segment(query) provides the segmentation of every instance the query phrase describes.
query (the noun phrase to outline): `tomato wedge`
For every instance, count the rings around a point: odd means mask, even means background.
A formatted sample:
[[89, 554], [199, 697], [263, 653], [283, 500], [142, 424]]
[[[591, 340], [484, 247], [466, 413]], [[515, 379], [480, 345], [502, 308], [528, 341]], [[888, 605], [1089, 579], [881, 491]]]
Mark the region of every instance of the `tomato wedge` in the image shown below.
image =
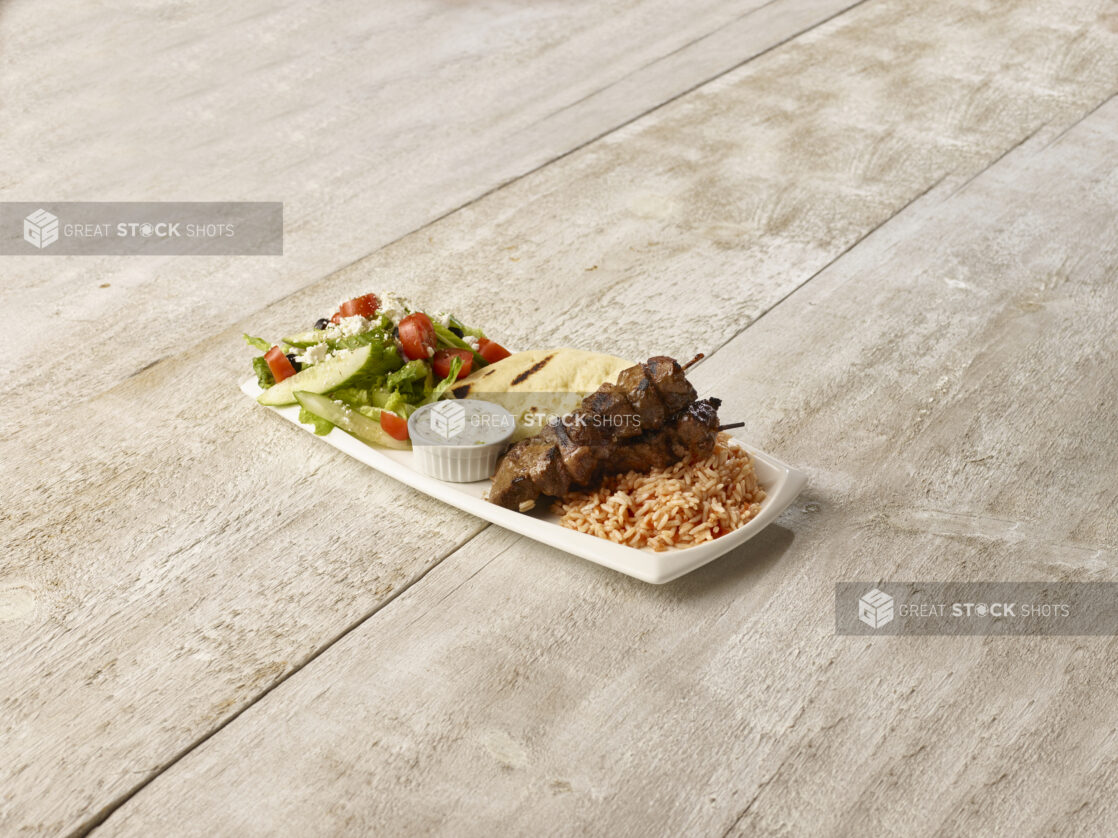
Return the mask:
[[278, 346], [274, 346], [264, 355], [265, 359], [274, 378], [277, 383], [296, 374], [296, 370], [290, 361]]
[[413, 313], [402, 319], [397, 326], [398, 337], [405, 355], [409, 360], [426, 359], [430, 357], [432, 350], [436, 347], [437, 337], [432, 323], [429, 317], [423, 313]]
[[385, 410], [381, 410], [380, 415], [380, 421], [381, 427], [387, 434], [395, 439], [402, 441], [407, 440], [409, 437], [407, 421], [402, 417], [390, 411]]
[[449, 374], [452, 361], [455, 356], [462, 358], [462, 365], [455, 380], [458, 380], [470, 374], [473, 362], [473, 354], [469, 350], [454, 348], [448, 348], [437, 351], [432, 359], [432, 368], [437, 379], [445, 379]]
[[341, 317], [350, 317], [359, 315], [368, 318], [372, 318], [376, 313], [381, 303], [375, 294], [369, 293], [342, 303], [339, 308], [339, 313]]
[[494, 363], [510, 356], [510, 352], [499, 344], [486, 338], [482, 338], [479, 342], [479, 346], [478, 353], [489, 363]]

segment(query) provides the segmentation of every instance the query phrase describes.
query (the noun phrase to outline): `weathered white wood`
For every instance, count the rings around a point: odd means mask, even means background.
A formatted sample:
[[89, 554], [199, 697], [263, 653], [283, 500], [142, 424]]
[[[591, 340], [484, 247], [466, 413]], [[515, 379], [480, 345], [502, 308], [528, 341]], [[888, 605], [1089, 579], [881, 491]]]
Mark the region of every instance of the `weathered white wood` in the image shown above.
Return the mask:
[[169, 822], [188, 835], [420, 834], [769, 835], [1113, 835], [1116, 827], [1118, 660], [1114, 638], [858, 638], [834, 636], [834, 582], [850, 579], [1117, 579], [1118, 425], [1112, 406], [1118, 327], [1118, 100], [1113, 100], [1049, 147], [1029, 142], [953, 195], [939, 189], [888, 224], [695, 369], [699, 390], [718, 394], [747, 421], [750, 439], [814, 470], [814, 483], [796, 510], [741, 550], [669, 586], [656, 589], [491, 527], [119, 809], [95, 834], [140, 837]]
[[[0, 198], [14, 200], [283, 200], [287, 232], [283, 257], [136, 258], [132, 257], [7, 257], [0, 292], [0, 396], [23, 403], [27, 412], [7, 418], [12, 428], [22, 427], [60, 391], [100, 392], [155, 360], [177, 353], [254, 311], [695, 86], [852, 4], [856, 0], [721, 0], [545, 3], [335, 2], [321, 8], [304, 2], [198, 2], [128, 10], [116, 4], [71, 5], [12, 0], [0, 21], [0, 50], [6, 58], [0, 88], [5, 117], [0, 139]], [[60, 329], [85, 351], [38, 365]]]
[[[4, 558], [2, 613], [18, 615], [0, 625], [5, 665], [0, 671], [0, 831], [56, 832], [88, 823], [307, 659], [476, 530], [478, 524], [363, 471], [250, 407], [235, 390], [248, 358], [236, 334], [243, 328], [272, 335], [357, 287], [384, 286], [452, 307], [519, 346], [570, 343], [634, 355], [716, 347], [948, 172], [967, 178], [1045, 121], [1064, 124], [1111, 92], [1116, 58], [1112, 33], [1077, 29], [1093, 19], [1094, 7], [1053, 4], [972, 16], [967, 5], [868, 4], [567, 159], [210, 338], [203, 323], [187, 350], [80, 404], [54, 386], [85, 369], [80, 362], [15, 393], [49, 403], [38, 424], [0, 442], [7, 480], [0, 515], [14, 546]], [[610, 579], [600, 595], [621, 619], [635, 593]]]

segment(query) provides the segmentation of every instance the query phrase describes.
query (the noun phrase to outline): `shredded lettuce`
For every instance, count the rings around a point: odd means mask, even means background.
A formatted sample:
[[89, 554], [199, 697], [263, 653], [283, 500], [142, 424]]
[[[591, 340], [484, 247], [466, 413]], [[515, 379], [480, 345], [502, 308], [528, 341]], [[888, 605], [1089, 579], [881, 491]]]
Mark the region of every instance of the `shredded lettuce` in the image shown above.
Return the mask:
[[426, 361], [420, 359], [409, 361], [400, 368], [386, 377], [385, 387], [390, 390], [399, 390], [404, 384], [426, 378], [429, 367]]
[[410, 407], [403, 395], [398, 392], [392, 392], [381, 407], [381, 408], [406, 417], [410, 412]]
[[372, 405], [371, 394], [372, 390], [363, 388], [350, 387], [338, 389], [331, 394], [331, 398], [344, 403], [353, 408], [357, 408]]
[[267, 389], [275, 383], [274, 377], [264, 357], [258, 356], [252, 360], [253, 370], [257, 377], [258, 385], [263, 389]]
[[273, 344], [261, 338], [251, 336], [246, 333], [243, 337], [247, 344], [263, 352], [266, 352], [270, 350]]
[[398, 391], [389, 390], [385, 388], [374, 389], [342, 388], [331, 393], [330, 397], [347, 405], [357, 411], [371, 418], [379, 419], [380, 411], [385, 409], [405, 417], [413, 411], [415, 406], [408, 401], [409, 397]]
[[391, 335], [383, 330], [375, 329], [358, 334], [325, 341], [335, 349], [356, 349], [367, 344], [377, 343], [394, 346]]
[[310, 412], [304, 407], [300, 407], [299, 416], [298, 418], [300, 423], [311, 425], [316, 435], [325, 435], [329, 433], [334, 426], [331, 422]]
[[462, 365], [462, 359], [459, 357], [454, 357], [451, 362], [448, 375], [432, 388], [430, 393], [423, 399], [422, 404], [432, 403], [438, 401], [455, 382]]

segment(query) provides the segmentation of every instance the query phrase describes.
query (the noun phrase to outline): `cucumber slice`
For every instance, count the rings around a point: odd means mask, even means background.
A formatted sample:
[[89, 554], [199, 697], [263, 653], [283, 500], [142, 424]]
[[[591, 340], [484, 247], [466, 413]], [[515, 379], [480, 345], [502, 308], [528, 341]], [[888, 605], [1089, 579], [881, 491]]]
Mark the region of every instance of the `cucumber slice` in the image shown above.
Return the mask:
[[301, 348], [305, 348], [324, 341], [324, 330], [312, 330], [299, 333], [283, 338], [284, 343]]
[[275, 384], [263, 392], [256, 400], [263, 405], [277, 406], [295, 403], [294, 392], [300, 390], [312, 393], [323, 393], [354, 384], [368, 375], [375, 375], [384, 363], [384, 355], [375, 345], [368, 344], [339, 357], [331, 357]]
[[371, 419], [341, 403], [333, 400], [324, 395], [302, 391], [296, 391], [293, 396], [304, 409], [328, 421], [360, 440], [373, 446], [405, 450], [412, 448], [410, 442], [397, 440], [385, 432], [378, 421]]

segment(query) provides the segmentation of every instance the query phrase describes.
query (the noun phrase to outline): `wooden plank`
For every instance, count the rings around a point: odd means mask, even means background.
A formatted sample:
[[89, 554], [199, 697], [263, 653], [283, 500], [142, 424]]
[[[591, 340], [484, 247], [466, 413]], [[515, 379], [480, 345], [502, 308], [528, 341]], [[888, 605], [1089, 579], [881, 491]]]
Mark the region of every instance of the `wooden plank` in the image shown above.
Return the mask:
[[1118, 100], [1113, 100], [1050, 147], [1034, 140], [949, 197], [943, 188], [904, 212], [696, 369], [699, 387], [742, 411], [753, 441], [813, 469], [814, 481], [795, 511], [734, 554], [664, 588], [652, 587], [491, 528], [154, 782], [107, 821], [97, 835], [145, 835], [162, 823], [188, 824], [196, 834], [298, 835], [349, 832], [386, 834], [809, 835], [1111, 834], [1118, 812], [1112, 790], [1118, 771], [1114, 638], [835, 638], [833, 583], [848, 579], [1116, 579], [1118, 427], [1113, 408], [1113, 368], [1118, 359], [1118, 199], [1113, 162], [1118, 151]]
[[[13, 429], [23, 426], [60, 391], [101, 392], [157, 359], [167, 357], [344, 265], [631, 119], [838, 12], [856, 0], [715, 0], [558, 3], [333, 2], [327, 12], [300, 2], [249, 1], [232, 5], [197, 3], [177, 9], [173, 18], [97, 4], [52, 13], [39, 2], [8, 3], [1, 28], [7, 62], [0, 95], [12, 115], [0, 140], [0, 189], [12, 200], [283, 200], [287, 233], [283, 257], [223, 257], [170, 259], [9, 257], [9, 280], [0, 289], [0, 394], [26, 405], [26, 412], [8, 418]], [[37, 361], [61, 329], [84, 351], [45, 367]]]
[[[7, 696], [0, 746], [0, 830], [58, 832], [90, 825], [176, 758], [377, 608], [475, 530], [478, 524], [366, 473], [252, 409], [235, 390], [247, 356], [237, 337], [242, 327], [270, 335], [370, 283], [450, 306], [519, 346], [577, 343], [634, 355], [717, 346], [949, 172], [967, 178], [1046, 121], [1063, 125], [1096, 104], [1114, 82], [1114, 36], [1076, 28], [1094, 14], [1090, 6], [1005, 7], [999, 15], [973, 16], [962, 3], [929, 9], [895, 3], [868, 4], [606, 139], [353, 266], [79, 404], [40, 381], [37, 392], [53, 398], [42, 422], [0, 442], [8, 479], [0, 515], [15, 546], [6, 557], [4, 613], [0, 694]], [[1012, 116], [993, 118], [974, 103], [1011, 101]], [[952, 61], [944, 66], [928, 57], [950, 50]]]

